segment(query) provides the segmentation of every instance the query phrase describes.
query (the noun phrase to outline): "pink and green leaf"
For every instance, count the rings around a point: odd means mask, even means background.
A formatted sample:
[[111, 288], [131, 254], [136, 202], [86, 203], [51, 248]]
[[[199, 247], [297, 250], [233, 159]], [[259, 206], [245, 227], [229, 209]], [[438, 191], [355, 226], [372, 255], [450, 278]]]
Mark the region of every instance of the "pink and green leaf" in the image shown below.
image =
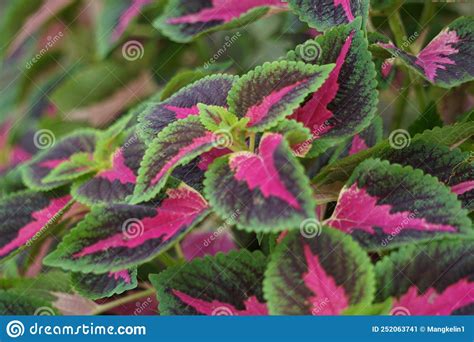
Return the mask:
[[[335, 63], [336, 65], [323, 85], [299, 108], [290, 117], [302, 123], [312, 132], [312, 148], [308, 155], [314, 157], [331, 147], [354, 135], [370, 125], [375, 113], [378, 100], [377, 84], [375, 80], [376, 74], [375, 67], [368, 49], [368, 43], [363, 32], [355, 29], [353, 23], [332, 29], [311, 41], [304, 44], [318, 44], [321, 48], [321, 56], [311, 63], [320, 64]], [[297, 52], [303, 49], [298, 47], [287, 55], [288, 60], [301, 60], [303, 56]]]
[[373, 268], [367, 255], [351, 238], [327, 226], [321, 226], [320, 234], [312, 238], [305, 238], [299, 231], [291, 232], [277, 245], [265, 273], [264, 288], [264, 293], [267, 300], [270, 314], [277, 315], [339, 315], [350, 306], [371, 304], [375, 290]]
[[169, 188], [166, 193], [156, 204], [138, 205], [119, 204], [94, 207], [90, 213], [64, 238], [55, 251], [45, 258], [44, 264], [57, 267], [77, 272], [102, 274], [101, 273], [121, 271], [152, 259], [168, 248], [186, 233], [208, 213], [208, 204], [198, 192], [187, 186], [182, 184], [175, 188]]
[[349, 180], [341, 191], [338, 202], [332, 216], [328, 219], [327, 224], [350, 235], [369, 250], [378, 250], [391, 249], [415, 241], [423, 241], [451, 236], [468, 236], [474, 234], [466, 210], [461, 208], [461, 204], [453, 193], [435, 178], [411, 167], [403, 167], [398, 164], [393, 164], [377, 159], [368, 159], [357, 167]]
[[376, 302], [381, 302], [388, 298], [393, 296], [392, 314], [396, 315], [398, 310], [403, 311], [407, 315], [474, 315], [474, 240], [455, 240], [451, 240], [431, 242], [427, 244], [407, 246], [387, 256], [377, 263], [375, 268], [378, 291], [376, 297]]
[[187, 164], [203, 153], [209, 151], [216, 146], [216, 135], [205, 129], [197, 116], [192, 116], [175, 122], [171, 124], [158, 134], [157, 138], [151, 143], [146, 151], [139, 170], [137, 182], [131, 202], [135, 204], [150, 200], [160, 192], [169, 177], [175, 168]]
[[[311, 181], [320, 188], [322, 187], [329, 188], [342, 188], [343, 184], [347, 181], [359, 164], [366, 159], [380, 155], [392, 149], [387, 138], [373, 147], [356, 154], [348, 156], [324, 167]], [[412, 140], [412, 142], [419, 139], [436, 144], [445, 145], [451, 148], [454, 148], [474, 135], [474, 122], [467, 121], [441, 127], [435, 127], [415, 136]]]
[[462, 17], [457, 19], [440, 32], [430, 43], [415, 56], [402, 50], [394, 45], [393, 43], [381, 44], [381, 46], [391, 53], [394, 57], [398, 57], [408, 66], [428, 81], [438, 86], [445, 88], [449, 88], [474, 80], [474, 66], [472, 62], [472, 57], [474, 54], [474, 21], [473, 17]]
[[72, 193], [75, 199], [82, 203], [89, 205], [101, 204], [122, 203], [126, 202], [132, 196], [137, 180], [139, 167], [145, 152], [146, 147], [135, 130], [125, 140], [124, 144], [116, 150], [111, 157], [112, 161], [110, 167], [98, 173], [91, 179], [75, 184], [72, 189]]
[[157, 290], [157, 298], [159, 302], [159, 312], [164, 315], [208, 315], [245, 316], [268, 315], [267, 307], [263, 297], [262, 280], [266, 264], [266, 257], [258, 251], [252, 253], [246, 250], [228, 252], [226, 255], [220, 253], [212, 257], [208, 256], [201, 259], [196, 259], [181, 266], [169, 268], [157, 275], [151, 275], [150, 280]]
[[102, 274], [84, 273], [72, 273], [71, 278], [72, 283], [76, 291], [84, 297], [95, 300], [96, 299], [110, 297], [113, 295], [117, 295], [129, 290], [136, 288], [137, 284], [137, 271], [136, 267], [131, 269], [127, 269], [116, 272], [110, 272]]
[[87, 168], [78, 167], [78, 169], [74, 170], [69, 169], [67, 173], [67, 178], [59, 181], [55, 180], [46, 183], [45, 179], [55, 168], [60, 168], [62, 164], [69, 162], [75, 155], [87, 153], [92, 154], [95, 149], [97, 134], [95, 130], [81, 130], [66, 137], [58, 141], [50, 148], [42, 151], [29, 162], [23, 169], [23, 179], [26, 185], [33, 189], [41, 191], [50, 190], [69, 183], [74, 179], [84, 175], [91, 171]]
[[185, 258], [188, 261], [208, 255], [213, 256], [220, 252], [226, 253], [237, 248], [233, 235], [230, 229], [228, 229], [229, 223], [227, 221], [221, 226], [214, 230], [208, 229], [204, 229], [194, 230], [183, 239], [180, 244]]
[[152, 3], [152, 0], [107, 0], [103, 2], [97, 17], [97, 32], [98, 46], [100, 55], [104, 57], [109, 51], [122, 37], [131, 23], [137, 19], [141, 14], [144, 8]]
[[364, 27], [366, 22], [367, 22], [369, 10], [369, 0], [352, 1], [350, 0], [289, 0], [288, 2], [291, 9], [299, 16], [301, 20], [305, 22], [311, 27], [323, 32], [336, 26], [353, 22], [356, 17], [362, 17], [362, 27]]
[[0, 247], [0, 258], [6, 257], [20, 248], [32, 242], [41, 236], [43, 230], [59, 220], [64, 211], [68, 208], [71, 202], [71, 197], [63, 191], [57, 191], [53, 193], [37, 192], [28, 190], [10, 195], [4, 198], [0, 202], [0, 234], [1, 238]]
[[186, 118], [190, 116], [197, 116], [199, 113], [198, 104], [202, 104], [226, 107], [227, 105], [226, 99], [234, 81], [236, 80], [236, 76], [221, 74], [206, 77], [191, 84], [181, 89], [176, 93], [162, 102], [149, 104], [140, 116], [138, 130], [142, 136], [146, 143], [150, 143], [157, 135], [160, 132], [170, 124], [180, 119]]
[[190, 0], [170, 0], [162, 16], [155, 21], [154, 26], [161, 30], [169, 38], [177, 42], [188, 42], [202, 34], [212, 31], [230, 29], [244, 26], [254, 21], [272, 11], [281, 10], [286, 8], [287, 4], [279, 0]]
[[238, 117], [250, 119], [247, 125], [248, 130], [260, 132], [274, 126], [285, 117], [293, 113], [309, 94], [319, 89], [335, 65], [312, 66], [303, 62], [281, 61], [279, 62], [267, 63], [256, 68], [236, 81], [229, 93], [228, 101], [230, 112], [235, 113]]
[[408, 165], [414, 168], [421, 169], [424, 173], [432, 175], [438, 178], [441, 182], [450, 187], [451, 191], [457, 195], [464, 208], [470, 210], [474, 210], [474, 162], [472, 161], [468, 152], [463, 152], [458, 149], [451, 149], [446, 146], [440, 145], [433, 142], [426, 142], [420, 139], [411, 142], [409, 146], [399, 150], [395, 149], [386, 150], [376, 156], [386, 159], [392, 163], [397, 163], [403, 165]]
[[236, 223], [238, 227], [245, 230], [258, 232], [279, 231], [300, 226], [300, 222], [307, 218], [314, 217], [315, 205], [311, 192], [309, 181], [305, 175], [302, 167], [296, 159], [284, 138], [281, 134], [273, 133], [265, 133], [261, 139], [257, 153], [247, 152], [238, 152], [218, 159], [211, 165], [206, 174], [205, 187], [205, 193], [215, 211], [223, 217], [229, 217], [237, 212]]

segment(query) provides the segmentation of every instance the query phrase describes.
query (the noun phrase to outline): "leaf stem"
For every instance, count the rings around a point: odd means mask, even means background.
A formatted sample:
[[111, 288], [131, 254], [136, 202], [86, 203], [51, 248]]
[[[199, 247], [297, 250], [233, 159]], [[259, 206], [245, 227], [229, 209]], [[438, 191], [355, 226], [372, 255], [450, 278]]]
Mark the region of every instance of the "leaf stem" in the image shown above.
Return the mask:
[[407, 99], [409, 95], [410, 87], [409, 88], [410, 82], [410, 78], [408, 74], [404, 75], [406, 76], [403, 82], [401, 92], [397, 100], [395, 107], [395, 111], [392, 123], [392, 130], [396, 129], [400, 127], [403, 121], [407, 102]]
[[249, 150], [252, 152], [254, 152], [255, 148], [256, 140], [256, 133], [252, 132], [249, 137]]
[[134, 293], [130, 295], [126, 296], [102, 305], [100, 305], [93, 311], [93, 315], [97, 315], [108, 312], [110, 310], [128, 303], [139, 299], [145, 297], [150, 296], [155, 294], [156, 290], [154, 288], [150, 288], [143, 291]]

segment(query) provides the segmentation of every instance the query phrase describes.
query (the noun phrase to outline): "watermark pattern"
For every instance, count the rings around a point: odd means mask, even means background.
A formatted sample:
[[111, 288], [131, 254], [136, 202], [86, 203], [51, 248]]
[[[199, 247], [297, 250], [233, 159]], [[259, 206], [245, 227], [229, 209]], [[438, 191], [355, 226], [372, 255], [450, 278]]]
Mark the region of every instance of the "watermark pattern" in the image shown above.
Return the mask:
[[409, 132], [403, 129], [397, 129], [393, 131], [392, 131], [389, 136], [389, 143], [392, 148], [397, 149], [401, 149], [405, 148], [409, 146], [411, 142], [411, 136]]
[[34, 146], [39, 149], [42, 150], [48, 149], [54, 146], [56, 141], [56, 138], [54, 134], [51, 130], [46, 129], [42, 129], [35, 132], [33, 139]]
[[[402, 43], [399, 47], [400, 49], [405, 50], [412, 44], [415, 42], [419, 35], [419, 33], [418, 32], [414, 32], [410, 37], [404, 37], [404, 39]], [[396, 57], [400, 57], [400, 52], [396, 51], [393, 51], [392, 56], [393, 54], [393, 57], [386, 60], [384, 62], [381, 67], [382, 70], [384, 70], [391, 67], [391, 63]], [[383, 44], [386, 45], [388, 44]]]
[[54, 316], [55, 314], [54, 310], [50, 307], [44, 306], [45, 307], [40, 307], [35, 310], [34, 315], [37, 316]]
[[313, 218], [308, 218], [303, 221], [300, 225], [300, 232], [302, 236], [308, 239], [313, 238], [320, 235], [322, 231], [322, 227], [321, 223], [317, 220]]
[[240, 210], [236, 209], [231, 216], [230, 216], [226, 219], [222, 225], [221, 225], [211, 234], [203, 241], [203, 245], [204, 247], [208, 247], [226, 230], [231, 226], [235, 224], [235, 220], [237, 219], [240, 214]]
[[143, 235], [144, 231], [144, 227], [143, 223], [140, 219], [136, 218], [130, 218], [125, 221], [122, 225], [122, 231], [124, 236], [129, 240], [137, 238]]
[[51, 48], [53, 48], [56, 43], [64, 36], [63, 32], [59, 31], [56, 35], [47, 37], [47, 42], [43, 48], [29, 61], [25, 64], [27, 69], [31, 69], [33, 65], [37, 63]]
[[215, 132], [214, 131], [213, 139], [212, 143], [215, 148], [220, 149], [225, 149], [230, 147], [233, 143], [233, 138], [232, 134], [228, 130], [222, 129]]
[[17, 320], [13, 320], [8, 323], [6, 327], [6, 332], [8, 336], [12, 338], [16, 338], [21, 336], [24, 334], [25, 330], [23, 323]]
[[401, 231], [403, 229], [408, 225], [410, 221], [414, 219], [418, 216], [418, 212], [416, 208], [415, 210], [402, 220], [402, 222], [395, 227], [395, 228], [387, 237], [382, 240], [381, 245], [384, 247], [388, 246], [388, 245]]
[[130, 40], [125, 43], [122, 47], [122, 54], [124, 58], [128, 61], [135, 61], [139, 59], [142, 59], [144, 55], [144, 46], [139, 41], [135, 40]]
[[234, 314], [232, 310], [228, 307], [224, 306], [220, 306], [216, 308], [211, 312], [212, 317], [213, 316], [234, 316]]
[[225, 37], [225, 42], [208, 61], [205, 62], [204, 67], [206, 70], [213, 64], [217, 62], [236, 41], [241, 37], [241, 33], [240, 32], [236, 32], [235, 34], [230, 37], [228, 36]]
[[328, 297], [324, 297], [320, 302], [313, 304], [313, 307], [311, 311], [312, 315], [318, 315], [328, 306], [330, 301]]
[[36, 233], [32, 238], [27, 241], [26, 245], [27, 247], [31, 247], [35, 241], [39, 239], [47, 229], [50, 226], [58, 222], [64, 212], [60, 211], [53, 216], [49, 212], [47, 215], [48, 219], [47, 227], [45, 227]]
[[395, 316], [410, 316], [411, 314], [409, 310], [405, 307], [399, 306], [392, 308], [390, 312], [390, 315]]
[[305, 43], [297, 48], [296, 52], [301, 59], [306, 62], [313, 62], [317, 61], [320, 57], [322, 52], [322, 50], [319, 44], [312, 40], [310, 40]]
[[141, 302], [136, 302], [136, 308], [133, 313], [133, 315], [139, 315], [149, 308], [153, 301], [149, 296], [145, 301]]

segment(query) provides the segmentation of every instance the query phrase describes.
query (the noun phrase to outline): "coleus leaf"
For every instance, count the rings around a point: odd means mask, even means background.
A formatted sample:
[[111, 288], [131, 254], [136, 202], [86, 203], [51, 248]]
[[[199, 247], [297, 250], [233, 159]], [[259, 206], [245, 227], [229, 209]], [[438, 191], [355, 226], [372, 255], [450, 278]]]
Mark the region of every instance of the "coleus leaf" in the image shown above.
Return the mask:
[[261, 132], [275, 125], [285, 117], [291, 114], [303, 102], [307, 95], [317, 90], [326, 80], [334, 65], [313, 66], [302, 62], [281, 61], [277, 62], [266, 63], [256, 68], [240, 78], [235, 82], [228, 96], [229, 111], [241, 118], [249, 118], [247, 126], [249, 131]]
[[164, 315], [199, 315], [232, 316], [267, 315], [268, 311], [263, 297], [262, 286], [262, 280], [266, 264], [266, 257], [258, 251], [252, 253], [246, 250], [231, 252], [225, 255], [220, 253], [213, 257], [208, 257], [197, 259], [178, 267], [169, 268], [157, 275], [151, 275], [150, 279], [157, 291], [160, 313]]
[[370, 126], [365, 129], [352, 137], [342, 153], [339, 156], [340, 159], [348, 155], [352, 155], [358, 153], [367, 149], [374, 146], [382, 140], [383, 132], [383, 125], [382, 120], [380, 116], [376, 116], [372, 122]]
[[365, 22], [367, 21], [369, 9], [369, 0], [360, 0], [356, 1], [344, 0], [289, 0], [288, 2], [291, 9], [299, 16], [301, 20], [307, 23], [311, 27], [323, 32], [335, 26], [336, 26], [353, 22], [356, 17], [362, 17], [363, 21], [362, 25], [365, 26]]
[[377, 155], [381, 158], [389, 160], [392, 163], [397, 163], [403, 165], [410, 165], [436, 177], [442, 182], [451, 188], [451, 191], [456, 194], [464, 207], [470, 210], [474, 210], [474, 163], [470, 158], [469, 152], [463, 152], [458, 149], [451, 149], [445, 146], [425, 141], [419, 139], [414, 141], [408, 146], [402, 149], [393, 149], [384, 151]]
[[0, 234], [1, 238], [0, 245], [0, 258], [6, 257], [21, 247], [36, 239], [43, 230], [53, 223], [58, 221], [61, 215], [70, 203], [71, 197], [63, 191], [57, 191], [54, 193], [36, 192], [28, 190], [10, 195], [0, 200]]
[[191, 116], [190, 117], [174, 122], [164, 129], [150, 145], [146, 151], [140, 167], [137, 182], [131, 202], [135, 204], [149, 200], [156, 196], [163, 187], [172, 171], [178, 166], [186, 164], [201, 154], [210, 150], [216, 146], [218, 139], [216, 134], [206, 130], [200, 121], [199, 117]]
[[385, 257], [377, 263], [375, 268], [378, 291], [376, 297], [378, 303], [389, 297], [393, 297], [391, 315], [474, 315], [474, 240], [470, 239], [464, 240], [450, 240], [431, 242], [427, 244], [407, 246]]
[[197, 106], [199, 103], [224, 107], [228, 106], [227, 105], [226, 99], [234, 81], [237, 80], [235, 76], [220, 74], [206, 77], [187, 86], [181, 89], [175, 94], [162, 102], [149, 104], [147, 108], [139, 117], [139, 125], [138, 129], [147, 143], [151, 142], [157, 135], [161, 131], [171, 123], [179, 119], [183, 119], [193, 115], [199, 115], [199, 110]]
[[184, 256], [187, 261], [190, 261], [196, 258], [203, 257], [207, 255], [215, 255], [219, 252], [226, 253], [237, 248], [236, 244], [234, 241], [233, 235], [231, 231], [228, 227], [230, 226], [230, 220], [225, 220], [227, 221], [216, 229], [204, 229], [194, 230], [184, 237], [184, 238], [180, 243]]
[[[379, 89], [387, 89], [393, 80], [395, 76], [396, 72], [395, 59], [394, 57], [386, 58], [377, 58], [374, 55], [374, 60], [375, 68], [377, 72], [377, 83]], [[367, 36], [369, 44], [369, 50], [372, 52], [375, 46], [378, 49], [382, 49], [382, 51], [386, 53], [386, 51], [378, 45], [381, 44], [386, 44], [390, 42], [389, 38], [377, 32], [368, 32]]]
[[306, 42], [287, 55], [288, 60], [307, 60], [306, 51], [313, 47], [320, 49], [320, 57], [311, 59], [311, 63], [320, 64], [335, 63], [336, 65], [325, 82], [312, 96], [306, 103], [295, 111], [291, 118], [303, 123], [312, 133], [312, 149], [308, 155], [313, 157], [323, 152], [328, 148], [359, 132], [368, 126], [374, 117], [378, 100], [377, 84], [375, 80], [376, 74], [375, 67], [368, 49], [368, 44], [363, 32], [355, 29], [353, 24], [348, 24], [330, 30], [324, 34]]
[[56, 250], [45, 258], [44, 263], [50, 266], [59, 267], [71, 271], [97, 274], [120, 271], [152, 259], [157, 255], [165, 250], [203, 218], [207, 214], [208, 204], [197, 191], [181, 183], [178, 187], [168, 189], [166, 195], [160, 199], [156, 205], [131, 205], [119, 204], [102, 207], [93, 207], [92, 212], [69, 233], [58, 246]]
[[102, 7], [97, 18], [97, 35], [99, 52], [101, 56], [105, 56], [113, 45], [118, 42], [123, 35], [130, 24], [138, 17], [145, 6], [149, 5], [153, 1], [149, 0], [107, 0], [103, 2]]
[[72, 273], [71, 280], [74, 287], [77, 292], [82, 295], [93, 300], [101, 298], [109, 297], [116, 294], [120, 294], [128, 290], [134, 289], [137, 285], [137, 269], [135, 268], [115, 272], [111, 272], [102, 274], [94, 274], [90, 273], [86, 274], [77, 272], [78, 273]]
[[302, 167], [298, 162], [281, 134], [273, 133], [265, 133], [261, 139], [258, 153], [246, 152], [239, 152], [217, 159], [210, 167], [206, 174], [205, 184], [205, 193], [215, 211], [223, 217], [230, 217], [237, 212], [236, 223], [238, 228], [258, 232], [279, 231], [297, 226], [305, 219], [314, 217], [315, 205], [312, 196], [309, 181], [306, 177]]
[[194, 38], [206, 32], [214, 31], [220, 29], [230, 29], [246, 25], [261, 17], [271, 11], [285, 8], [287, 5], [280, 0], [208, 0], [202, 1], [190, 0], [173, 0], [168, 3], [162, 16], [155, 21], [154, 26], [161, 30], [163, 33], [171, 39], [178, 42], [189, 42]]
[[454, 21], [444, 29], [416, 56], [410, 54], [397, 47], [391, 43], [381, 45], [395, 57], [399, 57], [404, 63], [428, 81], [438, 86], [446, 88], [450, 88], [474, 79], [474, 67], [472, 61], [472, 57], [474, 54], [474, 17], [461, 17]]
[[122, 203], [126, 202], [133, 193], [137, 179], [139, 167], [145, 152], [146, 147], [136, 131], [132, 132], [121, 146], [115, 151], [111, 157], [111, 163], [110, 167], [98, 173], [92, 178], [78, 183], [74, 185], [71, 192], [75, 199], [82, 203], [89, 205], [99, 204]]
[[[392, 149], [389, 140], [384, 140], [373, 147], [356, 154], [351, 155], [324, 167], [321, 171], [312, 181], [318, 188], [336, 188], [340, 189], [359, 164], [366, 159], [373, 157], [387, 150]], [[421, 139], [425, 141], [448, 146], [452, 148], [457, 146], [474, 135], [474, 122], [465, 122], [441, 127], [436, 127], [431, 130], [427, 130], [422, 133], [415, 136], [411, 141]], [[410, 137], [405, 136], [407, 143]]]
[[80, 130], [58, 141], [51, 147], [41, 152], [30, 161], [23, 170], [23, 179], [27, 186], [36, 190], [43, 191], [56, 188], [68, 183], [74, 179], [90, 172], [89, 168], [84, 168], [80, 166], [75, 170], [67, 168], [67, 178], [62, 180], [46, 182], [45, 179], [53, 170], [60, 167], [64, 163], [69, 162], [74, 155], [86, 153], [93, 154], [95, 147], [97, 133], [93, 130]]
[[376, 159], [367, 159], [354, 172], [342, 190], [336, 207], [333, 214], [326, 224], [349, 234], [365, 247], [370, 250], [380, 250], [392, 248], [414, 241], [421, 241], [446, 237], [446, 235], [469, 235], [473, 234], [470, 221], [467, 215], [467, 211], [461, 208], [461, 204], [452, 192], [435, 178], [429, 175], [425, 175], [422, 171]]
[[43, 315], [49, 313], [49, 315], [53, 315], [58, 314], [57, 310], [53, 309], [51, 306], [51, 302], [43, 298], [37, 298], [36, 296], [26, 295], [24, 291], [7, 290], [9, 291], [0, 290], [0, 315], [19, 315], [30, 316], [39, 314], [39, 310], [42, 310]]
[[290, 232], [278, 245], [272, 256], [266, 271], [264, 282], [264, 293], [267, 300], [270, 314], [283, 315], [338, 315], [351, 306], [371, 303], [375, 290], [373, 268], [367, 255], [350, 237], [328, 227], [319, 226], [318, 235], [312, 238], [306, 237], [298, 231]]

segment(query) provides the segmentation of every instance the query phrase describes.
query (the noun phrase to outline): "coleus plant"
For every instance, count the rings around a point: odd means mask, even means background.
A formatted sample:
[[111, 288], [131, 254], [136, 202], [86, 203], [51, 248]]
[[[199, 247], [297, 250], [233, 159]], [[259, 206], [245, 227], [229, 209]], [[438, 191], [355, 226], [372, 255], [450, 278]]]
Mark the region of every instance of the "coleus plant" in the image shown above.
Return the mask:
[[[119, 304], [156, 295], [160, 315], [343, 315], [366, 314], [423, 315], [474, 314], [473, 224], [474, 164], [472, 160], [472, 110], [452, 124], [436, 127], [421, 116], [407, 131], [397, 126], [384, 141], [383, 121], [378, 109], [379, 91], [390, 86], [398, 69], [418, 84], [451, 88], [473, 80], [472, 62], [474, 18], [465, 16], [454, 21], [417, 54], [370, 30], [369, 1], [279, 1], [263, 0], [217, 1], [169, 1], [166, 7], [151, 1], [104, 1], [99, 30], [98, 54], [107, 57], [145, 11], [162, 13], [152, 24], [174, 42], [190, 42], [215, 31], [247, 26], [252, 21], [282, 12], [296, 16], [317, 34], [274, 61], [264, 63], [243, 74], [211, 73], [180, 74], [161, 92], [139, 103], [105, 129], [80, 128], [47, 145], [13, 159], [15, 152], [27, 150], [20, 144], [9, 147], [9, 122], [0, 128], [0, 142], [7, 152], [0, 185], [0, 257], [2, 261], [0, 312], [4, 314], [37, 314], [37, 308], [50, 308], [50, 314], [108, 314]], [[27, 275], [40, 285], [23, 297]], [[74, 302], [80, 311], [65, 305]], [[397, 42], [400, 32], [392, 27]], [[117, 301], [106, 299], [118, 295]]]

